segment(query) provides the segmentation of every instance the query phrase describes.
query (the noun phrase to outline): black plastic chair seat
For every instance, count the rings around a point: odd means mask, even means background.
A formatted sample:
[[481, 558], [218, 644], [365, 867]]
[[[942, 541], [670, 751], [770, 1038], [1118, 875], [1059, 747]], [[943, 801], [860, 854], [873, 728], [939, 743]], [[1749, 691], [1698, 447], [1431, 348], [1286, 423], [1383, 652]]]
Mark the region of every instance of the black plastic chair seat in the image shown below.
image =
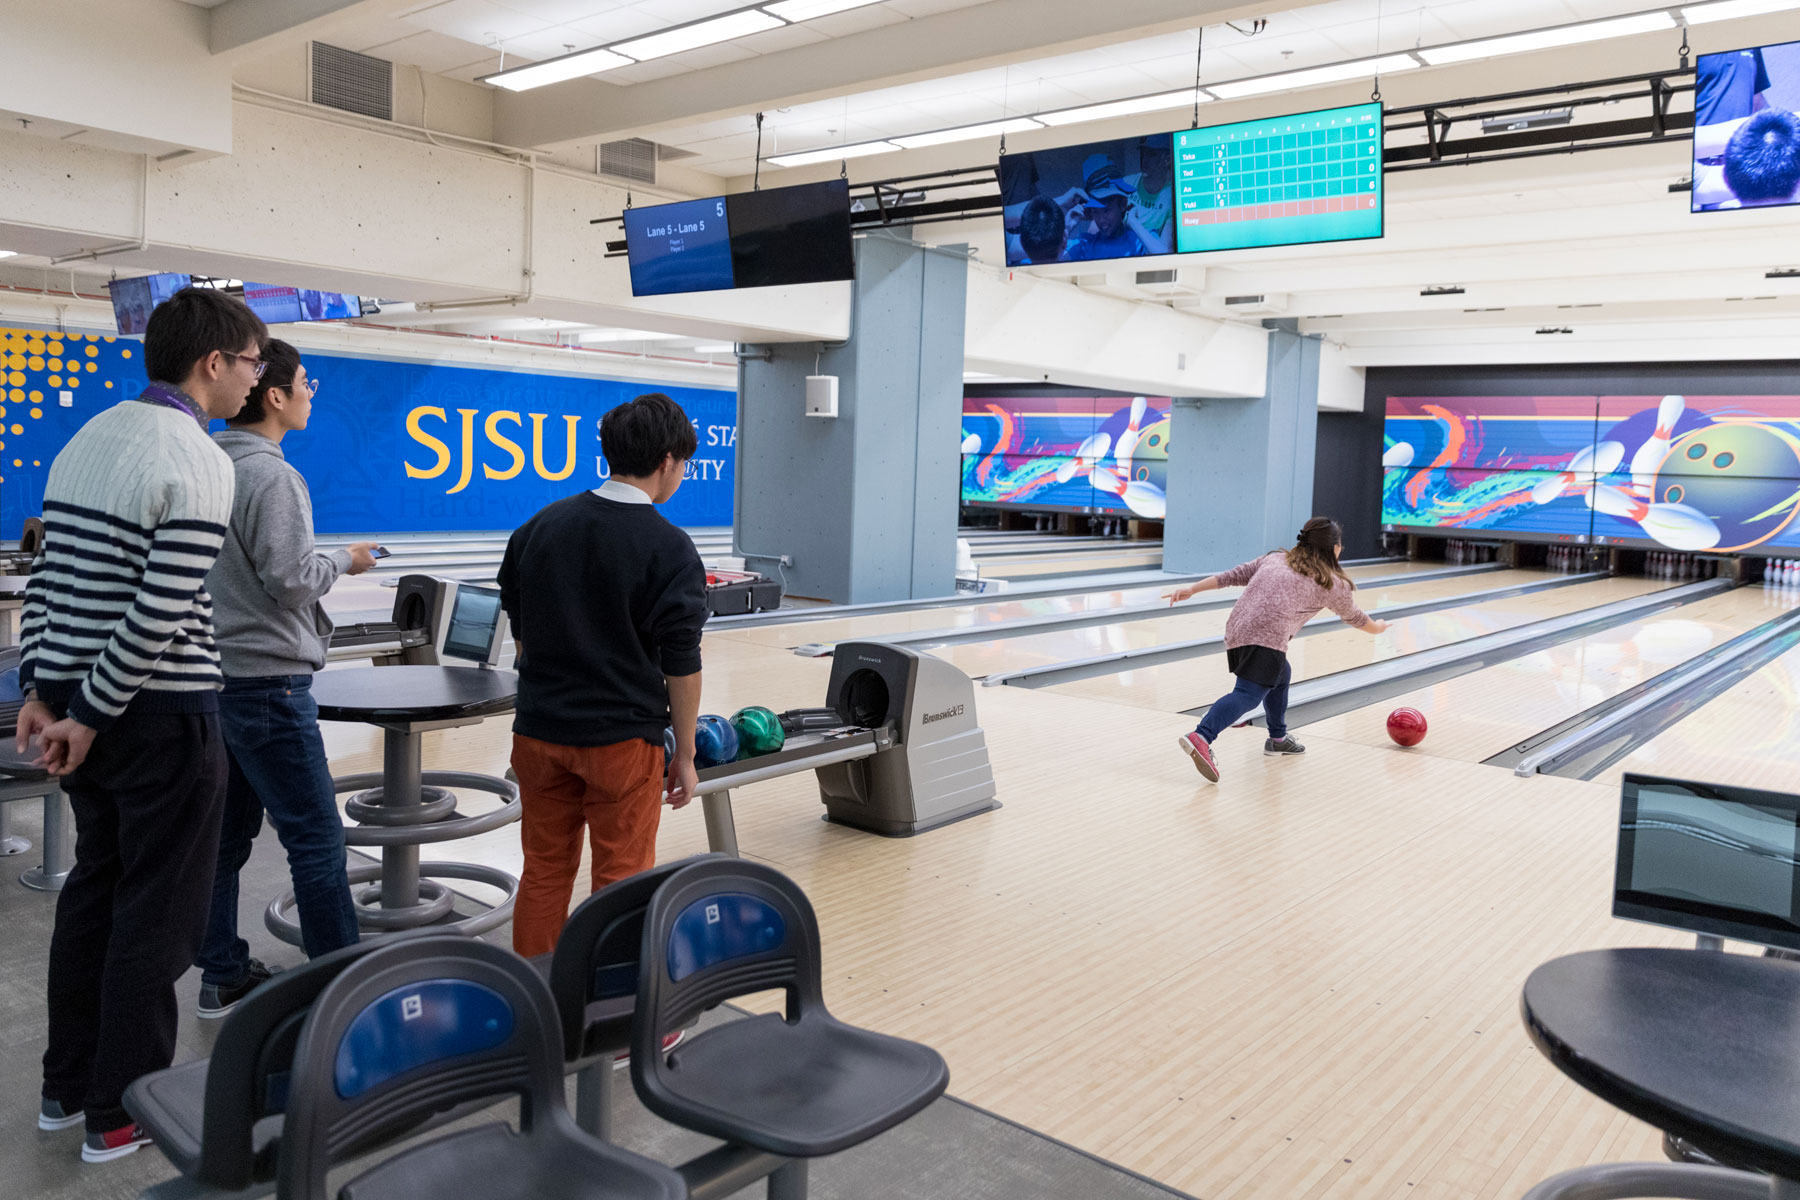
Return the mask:
[[817, 1011], [794, 1025], [774, 1013], [730, 1022], [691, 1037], [669, 1056], [661, 1080], [667, 1090], [660, 1106], [681, 1125], [785, 1157], [816, 1157], [842, 1151], [901, 1123], [931, 1103], [948, 1085], [948, 1070], [942, 1058], [929, 1047], [844, 1024]]
[[503, 1125], [491, 1124], [432, 1141], [400, 1153], [348, 1183], [338, 1193], [339, 1200], [442, 1200], [447, 1196], [499, 1200], [685, 1200], [685, 1192], [673, 1172], [649, 1170], [606, 1144], [574, 1136], [536, 1144]]
[[192, 1175], [198, 1168], [201, 1156], [203, 1120], [209, 1060], [204, 1059], [177, 1065], [142, 1077], [132, 1087], [131, 1116], [151, 1134], [155, 1144], [183, 1175]]

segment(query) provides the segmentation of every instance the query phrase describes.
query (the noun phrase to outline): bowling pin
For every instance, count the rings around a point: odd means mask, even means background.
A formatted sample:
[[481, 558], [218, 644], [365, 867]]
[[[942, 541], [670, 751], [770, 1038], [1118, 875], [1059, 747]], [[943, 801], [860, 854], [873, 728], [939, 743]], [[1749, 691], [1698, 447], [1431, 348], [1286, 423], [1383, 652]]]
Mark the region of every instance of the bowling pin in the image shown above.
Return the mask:
[[981, 446], [981, 439], [979, 433], [969, 433], [961, 442], [961, 453], [967, 455], [979, 453]]
[[1702, 550], [1716, 546], [1721, 535], [1719, 529], [1706, 515], [1686, 505], [1677, 503], [1653, 503], [1614, 487], [1599, 486], [1594, 489], [1594, 506], [1596, 510], [1627, 519], [1639, 524], [1648, 535], [1664, 545], [1677, 549]]
[[1382, 464], [1384, 468], [1405, 468], [1412, 464], [1415, 453], [1414, 447], [1405, 442], [1399, 442], [1387, 449], [1383, 455]]
[[1128, 425], [1118, 438], [1115, 454], [1115, 460], [1122, 474], [1129, 479], [1131, 473], [1131, 464], [1136, 445], [1139, 439], [1139, 428], [1147, 406], [1147, 398], [1142, 396], [1133, 397]]
[[1677, 395], [1666, 395], [1659, 404], [1654, 432], [1633, 457], [1631, 467], [1632, 485], [1642, 496], [1649, 496], [1652, 491], [1656, 474], [1669, 449], [1674, 428], [1685, 409], [1684, 397]]

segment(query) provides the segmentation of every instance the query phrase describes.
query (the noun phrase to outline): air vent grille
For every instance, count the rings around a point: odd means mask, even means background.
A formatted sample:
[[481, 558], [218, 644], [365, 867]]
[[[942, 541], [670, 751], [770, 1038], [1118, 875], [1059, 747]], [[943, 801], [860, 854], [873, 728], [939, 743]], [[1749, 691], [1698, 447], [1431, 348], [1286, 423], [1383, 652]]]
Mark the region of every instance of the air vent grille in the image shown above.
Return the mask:
[[388, 61], [314, 41], [311, 45], [311, 99], [314, 103], [383, 120], [393, 120], [393, 64]]
[[655, 184], [657, 176], [658, 144], [646, 139], [632, 138], [602, 143], [599, 147], [599, 173], [648, 184]]

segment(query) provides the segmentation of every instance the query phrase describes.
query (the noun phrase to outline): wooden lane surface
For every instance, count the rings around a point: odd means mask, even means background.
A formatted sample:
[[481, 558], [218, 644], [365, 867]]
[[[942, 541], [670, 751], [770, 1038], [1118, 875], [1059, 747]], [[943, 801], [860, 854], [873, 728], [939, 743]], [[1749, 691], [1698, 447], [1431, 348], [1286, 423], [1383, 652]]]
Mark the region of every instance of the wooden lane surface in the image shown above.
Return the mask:
[[[1086, 612], [1156, 601], [1174, 586], [1171, 582], [1067, 595], [1007, 600], [1002, 592], [991, 603], [800, 622], [788, 625], [730, 631], [730, 636], [764, 645], [791, 648], [807, 642], [830, 643], [842, 640], [865, 639], [948, 628], [966, 628], [1030, 618]], [[1363, 579], [1412, 574], [1443, 568], [1441, 563], [1421, 562], [1354, 567], [1348, 571], [1352, 578]], [[1465, 580], [1492, 579], [1493, 573], [1460, 577]], [[1215, 594], [1230, 599], [1242, 589], [1229, 589]]]
[[[953, 1094], [1199, 1196], [1516, 1197], [1539, 1178], [1585, 1161], [1657, 1157], [1657, 1135], [1568, 1084], [1528, 1043], [1516, 1018], [1519, 985], [1537, 963], [1566, 951], [1609, 944], [1674, 944], [1678, 939], [1607, 918], [1616, 806], [1613, 790], [1327, 740], [1303, 759], [1269, 760], [1249, 737], [1221, 741], [1222, 785], [1204, 785], [1172, 743], [1188, 719], [1044, 691], [993, 689], [976, 693], [1005, 808], [913, 839], [883, 839], [825, 824], [810, 774], [766, 782], [734, 794], [742, 847], [790, 874], [807, 890], [822, 922], [827, 1001], [841, 1018], [936, 1045], [951, 1063]], [[830, 664], [712, 636], [706, 640], [706, 710], [817, 702]], [[499, 772], [506, 762], [505, 720], [428, 736], [427, 765]], [[665, 815], [658, 852], [666, 860], [705, 848], [699, 806]], [[370, 731], [329, 725], [335, 770], [378, 766], [380, 746]], [[474, 858], [475, 839], [436, 851], [443, 858]]]
[[1077, 572], [1098, 572], [1161, 567], [1163, 560], [1162, 548], [1158, 547], [1150, 550], [1135, 551], [1123, 550], [1105, 553], [1067, 553], [1036, 557], [1024, 556], [1017, 558], [989, 560], [981, 564], [981, 577], [1014, 580], [1023, 580], [1045, 575], [1062, 575]]
[[[1409, 617], [1391, 623], [1387, 632], [1374, 636], [1349, 628], [1293, 639], [1288, 650], [1295, 679], [1313, 678], [1393, 658], [1666, 588], [1667, 582], [1618, 577]], [[1061, 684], [1047, 690], [1162, 711], [1175, 711], [1207, 704], [1235, 686], [1222, 653], [1185, 661]]]
[[1407, 693], [1302, 727], [1309, 736], [1336, 738], [1380, 748], [1393, 747], [1386, 731], [1386, 716], [1398, 706], [1417, 707], [1427, 718], [1430, 733], [1414, 752], [1478, 762], [1755, 627], [1773, 615], [1755, 589], [1738, 589]]
[[[1224, 608], [990, 641], [948, 645], [929, 650], [973, 677], [1221, 635], [1231, 612]], [[1527, 584], [1544, 578], [1539, 571], [1508, 571], [1369, 589], [1359, 592], [1359, 604], [1372, 608], [1452, 597], [1473, 591]]]
[[[1616, 786], [1625, 772], [1632, 771], [1793, 793], [1800, 784], [1800, 649], [1790, 650], [1669, 728], [1600, 775], [1595, 782]], [[1754, 604], [1759, 592], [1771, 602], [1758, 613], [1767, 618], [1800, 604], [1800, 597], [1791, 591], [1765, 593], [1759, 588], [1745, 588], [1736, 593]]]

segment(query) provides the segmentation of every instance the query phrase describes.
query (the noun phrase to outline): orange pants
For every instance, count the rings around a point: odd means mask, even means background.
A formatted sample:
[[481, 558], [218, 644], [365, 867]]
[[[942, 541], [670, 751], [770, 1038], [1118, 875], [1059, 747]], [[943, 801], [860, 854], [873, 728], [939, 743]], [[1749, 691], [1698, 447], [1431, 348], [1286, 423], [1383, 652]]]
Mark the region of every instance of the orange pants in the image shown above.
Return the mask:
[[513, 919], [514, 951], [528, 957], [552, 951], [568, 915], [585, 827], [592, 850], [591, 890], [653, 867], [662, 800], [664, 748], [639, 739], [595, 747], [567, 747], [515, 734], [511, 762], [520, 786], [522, 808], [521, 835], [524, 863]]

